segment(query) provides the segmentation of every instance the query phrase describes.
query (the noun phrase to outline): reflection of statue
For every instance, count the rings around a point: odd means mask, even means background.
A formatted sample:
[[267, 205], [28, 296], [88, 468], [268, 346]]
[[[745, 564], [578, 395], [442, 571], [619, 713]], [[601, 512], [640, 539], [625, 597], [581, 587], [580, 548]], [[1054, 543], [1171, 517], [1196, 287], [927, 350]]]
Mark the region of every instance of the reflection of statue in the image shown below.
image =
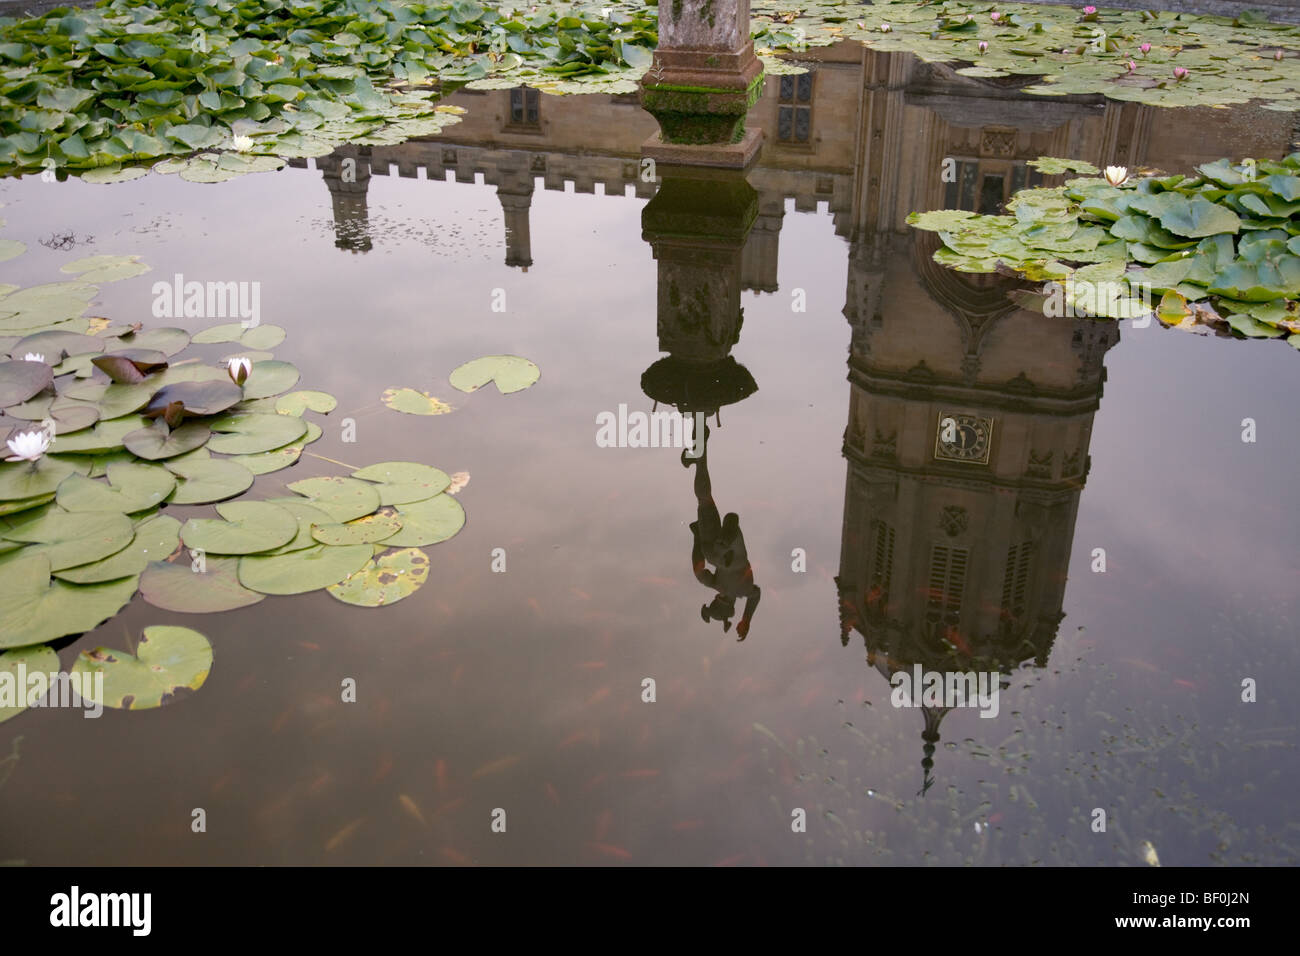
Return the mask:
[[[731, 512], [721, 519], [713, 495], [708, 470], [707, 447], [708, 429], [705, 425], [703, 434], [696, 437], [698, 456], [694, 457], [683, 451], [682, 462], [686, 467], [695, 466], [694, 489], [698, 505], [698, 518], [690, 526], [693, 535], [692, 564], [696, 579], [719, 593], [710, 604], [701, 607], [701, 619], [722, 621], [724, 632], [729, 631], [737, 599], [745, 598], [744, 612], [736, 627], [739, 641], [745, 640], [762, 592], [754, 581], [753, 569], [748, 559], [737, 513]], [[706, 569], [709, 563], [714, 564], [714, 571]]]
[[704, 621], [722, 621], [724, 631], [730, 631], [738, 600], [744, 599], [744, 612], [735, 627], [741, 641], [746, 637], [760, 597], [736, 513], [721, 515], [714, 500], [708, 466], [706, 417], [715, 416], [720, 426], [720, 408], [742, 401], [758, 388], [751, 374], [729, 354], [738, 340], [743, 317], [740, 304], [743, 249], [758, 210], [757, 194], [741, 174], [660, 166], [664, 180], [643, 213], [643, 238], [651, 243], [658, 266], [657, 324], [660, 348], [670, 354], [651, 365], [640, 379], [643, 391], [657, 403], [670, 405], [695, 419], [694, 446], [683, 450], [682, 465], [695, 467], [694, 490], [697, 501], [697, 520], [691, 523], [693, 572], [700, 582], [718, 594], [700, 610]]

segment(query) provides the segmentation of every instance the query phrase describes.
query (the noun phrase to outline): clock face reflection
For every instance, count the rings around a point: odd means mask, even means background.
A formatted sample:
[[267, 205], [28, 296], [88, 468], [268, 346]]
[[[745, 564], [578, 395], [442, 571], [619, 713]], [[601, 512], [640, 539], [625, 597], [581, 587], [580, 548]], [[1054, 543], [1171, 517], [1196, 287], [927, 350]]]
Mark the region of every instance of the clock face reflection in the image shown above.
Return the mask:
[[936, 436], [935, 459], [983, 464], [988, 464], [993, 424], [993, 420], [969, 415], [941, 412], [938, 418]]

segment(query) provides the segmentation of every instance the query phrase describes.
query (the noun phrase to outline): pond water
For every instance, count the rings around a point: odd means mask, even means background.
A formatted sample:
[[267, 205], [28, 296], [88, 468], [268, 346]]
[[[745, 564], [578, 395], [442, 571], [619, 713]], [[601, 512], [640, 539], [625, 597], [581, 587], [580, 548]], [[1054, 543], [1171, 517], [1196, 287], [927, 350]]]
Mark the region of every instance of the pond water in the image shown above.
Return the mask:
[[[152, 273], [103, 286], [91, 313], [151, 325], [157, 280], [259, 281], [261, 320], [289, 330], [276, 354], [340, 402], [296, 467], [259, 478], [251, 497], [276, 497], [289, 481], [395, 459], [469, 472], [462, 532], [431, 548], [427, 585], [391, 608], [350, 608], [319, 592], [214, 615], [168, 613], [141, 601], [59, 651], [65, 669], [82, 649], [127, 646], [145, 625], [179, 624], [200, 629], [214, 645], [214, 668], [201, 690], [148, 712], [32, 710], [0, 726], [0, 755], [21, 750], [0, 793], [0, 859], [39, 864], [521, 864], [1062, 863], [1143, 865], [1148, 841], [1165, 865], [1297, 862], [1296, 559], [1300, 519], [1284, 500], [1299, 463], [1297, 354], [1282, 343], [1196, 336], [1151, 325], [1048, 318], [1013, 308], [1001, 279], [953, 274], [931, 263], [932, 237], [905, 226], [907, 212], [953, 205], [990, 211], [1033, 176], [1024, 161], [1044, 154], [1178, 172], [1221, 156], [1281, 157], [1291, 149], [1295, 115], [1261, 110], [1165, 110], [1086, 97], [1042, 98], [897, 56], [841, 46], [821, 52], [807, 81], [772, 76], [750, 119], [768, 138], [748, 183], [642, 179], [639, 146], [656, 128], [631, 97], [455, 93], [466, 117], [438, 139], [359, 150], [210, 186], [158, 174], [113, 186], [4, 180], [5, 234], [30, 246], [0, 277], [24, 285], [58, 280], [60, 264], [89, 253], [139, 253]], [[679, 447], [603, 447], [598, 420], [652, 412], [655, 396], [712, 409], [705, 462], [684, 465]], [[997, 710], [891, 707], [890, 675], [981, 661], [1002, 675]], [[452, 368], [490, 353], [526, 356], [542, 369], [539, 383], [517, 394], [459, 393], [446, 383]], [[693, 526], [709, 526], [708, 494], [739, 521], [724, 582], [696, 578]], [[428, 390], [454, 409], [424, 418], [387, 409], [379, 396], [395, 385]], [[728, 627], [701, 614], [720, 592], [741, 596]], [[745, 640], [736, 641], [750, 579], [762, 592]], [[956, 447], [936, 437], [948, 416], [963, 424]], [[642, 380], [670, 346], [677, 363]], [[1257, 681], [1257, 702], [1242, 703], [1244, 679]], [[194, 809], [206, 811], [207, 832], [191, 832]]]

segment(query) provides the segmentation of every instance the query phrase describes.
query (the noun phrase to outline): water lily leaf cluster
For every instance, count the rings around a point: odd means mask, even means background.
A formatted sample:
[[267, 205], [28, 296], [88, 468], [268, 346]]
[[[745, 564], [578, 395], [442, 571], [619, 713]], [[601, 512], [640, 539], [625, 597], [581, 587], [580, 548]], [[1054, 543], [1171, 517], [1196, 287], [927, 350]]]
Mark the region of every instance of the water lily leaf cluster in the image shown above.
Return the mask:
[[1194, 175], [1147, 175], [1113, 185], [1104, 178], [1078, 177], [1058, 187], [1021, 190], [1008, 202], [1006, 215], [978, 215], [960, 210], [939, 210], [908, 216], [914, 227], [937, 232], [944, 243], [933, 258], [957, 271], [1012, 274], [1045, 285], [1039, 294], [1017, 293], [1020, 303], [1051, 313], [1121, 319], [1154, 313], [1165, 325], [1256, 338], [1283, 338], [1300, 349], [1300, 152], [1279, 161], [1246, 159], [1237, 164], [1225, 159], [1198, 166]]
[[[210, 613], [250, 606], [270, 595], [295, 594], [338, 586], [337, 599], [359, 606], [387, 605], [413, 592], [427, 577], [427, 557], [418, 560], [409, 552], [448, 539], [464, 525], [464, 508], [450, 495], [451, 478], [438, 468], [407, 462], [382, 462], [343, 476], [310, 477], [287, 484], [280, 497], [249, 498], [258, 477], [288, 468], [323, 431], [305, 416], [335, 410], [338, 400], [324, 391], [296, 388], [299, 369], [273, 357], [255, 361], [241, 385], [227, 364], [209, 357], [233, 343], [271, 349], [286, 338], [280, 326], [212, 326], [192, 336], [185, 329], [90, 321], [82, 315], [98, 286], [80, 280], [12, 290], [0, 297], [0, 448], [13, 452], [0, 466], [0, 651], [33, 647], [92, 629], [124, 608], [139, 590], [147, 602], [172, 611]], [[143, 658], [99, 649], [77, 665], [106, 674], [109, 706], [156, 706], [173, 684], [138, 685]], [[74, 272], [112, 282], [148, 270], [134, 257], [98, 256], [76, 262]], [[171, 506], [214, 506], [208, 511], [174, 516], [162, 510]], [[198, 686], [185, 674], [178, 686]]]
[[755, 47], [760, 54], [778, 53], [797, 54], [810, 47], [825, 46], [844, 39], [857, 40], [882, 51], [910, 52], [927, 62], [969, 64], [955, 69], [958, 74], [988, 78], [1021, 76], [1026, 80], [1025, 92], [1047, 96], [1102, 93], [1111, 98], [1162, 106], [1221, 106], [1258, 100], [1271, 110], [1290, 111], [1300, 108], [1300, 25], [1270, 23], [1252, 14], [1231, 18], [1149, 10], [1101, 10], [1085, 15], [1081, 5], [1041, 6], [1027, 4], [920, 0], [879, 0], [873, 3], [841, 3], [829, 0], [788, 4], [775, 0], [754, 0], [751, 6]]
[[655, 14], [639, 3], [621, 2], [594, 7], [563, 4], [485, 6], [472, 0], [420, 4], [388, 0], [109, 0], [91, 9], [60, 8], [34, 19], [0, 18], [0, 173], [55, 167], [85, 171], [88, 182], [120, 182], [143, 175], [142, 163], [167, 160], [160, 170], [202, 183], [280, 166], [283, 158], [327, 155], [338, 144], [385, 145], [434, 134], [457, 119], [457, 109], [437, 104], [444, 91], [489, 76], [513, 86], [527, 78], [570, 89], [580, 77], [626, 93], [649, 63], [657, 39]]

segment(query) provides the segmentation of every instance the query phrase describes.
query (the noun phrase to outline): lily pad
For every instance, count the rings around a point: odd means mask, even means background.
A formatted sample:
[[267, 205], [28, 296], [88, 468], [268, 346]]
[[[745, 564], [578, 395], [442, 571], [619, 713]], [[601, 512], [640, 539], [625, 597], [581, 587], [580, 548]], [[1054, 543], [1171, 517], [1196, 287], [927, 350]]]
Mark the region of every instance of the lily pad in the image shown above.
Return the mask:
[[276, 411], [282, 414], [300, 416], [307, 410], [327, 414], [337, 408], [337, 399], [332, 395], [321, 391], [307, 390], [299, 390], [281, 396], [275, 400], [274, 406]]
[[374, 557], [359, 570], [340, 582], [327, 588], [328, 593], [344, 603], [365, 607], [378, 607], [393, 604], [415, 592], [427, 579], [429, 571], [428, 554], [417, 548], [408, 548]]
[[380, 507], [380, 495], [373, 484], [353, 478], [330, 476], [305, 479], [287, 485], [291, 490], [310, 499], [311, 503], [329, 513], [336, 522], [343, 523], [372, 513]]
[[138, 578], [151, 562], [163, 560], [175, 551], [179, 544], [180, 521], [165, 515], [154, 515], [137, 524], [132, 542], [120, 551], [97, 562], [53, 572], [56, 578], [76, 584], [90, 584], [126, 578]]
[[451, 373], [449, 380], [453, 387], [465, 392], [472, 392], [493, 381], [500, 393], [507, 394], [525, 389], [536, 383], [540, 377], [540, 369], [533, 362], [521, 357], [510, 355], [492, 355], [473, 360], [460, 366]]
[[259, 556], [241, 558], [239, 566], [239, 582], [246, 587], [265, 594], [286, 595], [303, 593], [328, 587], [343, 580], [364, 566], [373, 554], [371, 545], [359, 544], [339, 547], [320, 545], [311, 548], [282, 555], [265, 557]]
[[139, 584], [142, 597], [151, 605], [167, 610], [183, 613], [215, 613], [246, 607], [264, 600], [264, 595], [244, 588], [238, 581], [238, 558], [225, 558], [206, 556], [204, 563], [204, 571], [196, 571], [190, 561], [167, 562], [163, 561], [150, 563], [141, 576]]
[[96, 479], [71, 475], [58, 486], [57, 504], [68, 512], [106, 512], [120, 514], [129, 514], [154, 508], [166, 500], [176, 486], [175, 477], [164, 468], [155, 465], [119, 463], [107, 466], [108, 485]]
[[22, 553], [0, 565], [0, 648], [24, 647], [91, 630], [103, 621], [115, 615], [130, 601], [136, 590], [136, 580], [132, 578], [92, 585], [73, 585], [51, 580], [50, 558], [45, 553]]
[[376, 513], [344, 523], [315, 524], [311, 529], [311, 534], [315, 541], [325, 544], [335, 546], [358, 544], [370, 544], [392, 537], [401, 527], [401, 520], [390, 514]]
[[21, 674], [30, 675], [39, 674], [48, 675], [60, 673], [61, 667], [57, 653], [45, 645], [12, 649], [0, 654], [0, 676], [0, 681], [10, 682], [15, 689], [15, 704], [0, 704], [0, 723], [7, 721], [27, 709], [27, 684], [19, 682]]
[[298, 531], [298, 522], [289, 511], [268, 502], [235, 502], [215, 505], [223, 520], [211, 519], [189, 519], [182, 529], [181, 538], [187, 547], [221, 555], [240, 555], [261, 553], [279, 547], [293, 539]]
[[67, 436], [57, 436], [51, 447], [51, 454], [101, 454], [113, 452], [122, 449], [127, 436], [149, 425], [149, 421], [141, 416], [129, 415], [123, 417], [100, 421], [93, 428]]
[[11, 528], [0, 527], [0, 538], [29, 545], [23, 552], [46, 556], [51, 572], [94, 562], [116, 553], [129, 544], [135, 533], [129, 518], [122, 514], [94, 513], [73, 513], [57, 510], [49, 510], [38, 516], [15, 522]]
[[59, 267], [61, 272], [79, 275], [83, 281], [98, 283], [110, 282], [143, 274], [151, 271], [151, 267], [139, 261], [139, 255], [96, 255], [77, 260]]
[[376, 483], [381, 505], [394, 505], [410, 503], [431, 498], [447, 489], [451, 483], [451, 478], [443, 471], [428, 465], [406, 462], [382, 462], [353, 472], [351, 477]]
[[196, 449], [210, 440], [211, 432], [208, 426], [200, 422], [185, 423], [174, 429], [169, 428], [164, 421], [158, 420], [148, 427], [134, 431], [124, 436], [123, 443], [127, 449], [137, 456], [153, 461], [174, 457]]
[[33, 463], [28, 462], [0, 463], [0, 502], [22, 502], [41, 496], [54, 494], [62, 481], [75, 472], [86, 473], [90, 467], [80, 462], [48, 457], [44, 457]]
[[206, 680], [213, 664], [212, 648], [207, 638], [192, 629], [176, 626], [151, 626], [144, 629], [134, 655], [118, 650], [101, 647], [81, 652], [71, 672], [95, 679], [102, 675], [103, 695], [94, 702], [117, 709], [139, 710], [156, 708], [172, 702], [181, 689], [198, 690]]
[[50, 365], [43, 362], [19, 361], [0, 362], [0, 407], [14, 406], [27, 401], [38, 393], [51, 386], [53, 382], [53, 371]]
[[293, 514], [298, 523], [297, 535], [286, 544], [266, 553], [268, 555], [278, 555], [313, 547], [319, 543], [312, 535], [313, 526], [333, 523], [332, 515], [303, 498], [294, 496], [269, 499], [271, 503], [283, 508]]
[[464, 525], [466, 518], [464, 509], [455, 498], [442, 494], [426, 500], [397, 506], [397, 511], [402, 524], [401, 530], [391, 537], [383, 540], [383, 544], [393, 547], [420, 547], [432, 545], [449, 539], [459, 532]]
[[449, 413], [453, 409], [450, 405], [441, 401], [430, 393], [410, 388], [388, 388], [381, 397], [384, 404], [396, 411], [408, 414], [429, 416]]
[[211, 450], [217, 453], [239, 455], [254, 454], [280, 448], [303, 436], [307, 429], [306, 423], [301, 419], [293, 416], [262, 413], [224, 415], [209, 422], [214, 435], [208, 443]]
[[200, 382], [180, 382], [165, 386], [157, 391], [149, 402], [145, 412], [146, 417], [158, 417], [174, 402], [180, 402], [186, 414], [196, 416], [214, 415], [224, 411], [243, 399], [243, 390], [232, 381], [213, 380]]
[[250, 470], [235, 460], [207, 458], [178, 461], [174, 459], [165, 466], [179, 479], [169, 501], [173, 504], [202, 504], [223, 501], [241, 494], [253, 485], [254, 475]]
[[262, 398], [277, 395], [290, 389], [299, 381], [300, 374], [297, 368], [288, 363], [276, 361], [258, 362], [243, 386], [243, 394], [245, 398]]

